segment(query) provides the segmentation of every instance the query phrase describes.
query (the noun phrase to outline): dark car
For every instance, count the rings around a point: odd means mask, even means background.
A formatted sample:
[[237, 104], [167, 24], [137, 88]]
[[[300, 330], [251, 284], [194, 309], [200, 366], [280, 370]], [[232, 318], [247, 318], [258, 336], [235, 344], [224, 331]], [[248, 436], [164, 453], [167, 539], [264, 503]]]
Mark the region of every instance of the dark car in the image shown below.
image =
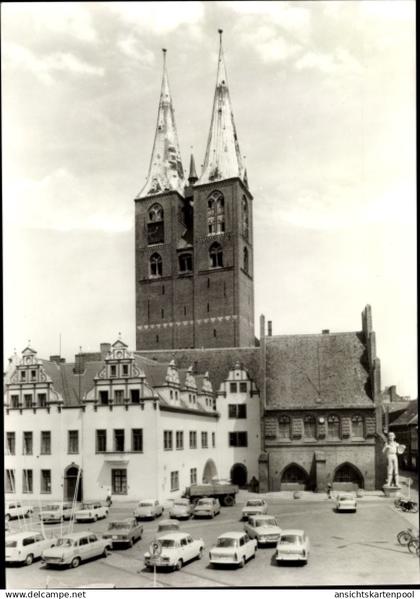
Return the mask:
[[137, 522], [135, 518], [125, 518], [127, 519], [114, 521], [110, 522], [106, 533], [102, 535], [104, 539], [111, 540], [113, 546], [122, 544], [132, 546], [138, 540], [142, 538], [143, 530], [143, 526]]

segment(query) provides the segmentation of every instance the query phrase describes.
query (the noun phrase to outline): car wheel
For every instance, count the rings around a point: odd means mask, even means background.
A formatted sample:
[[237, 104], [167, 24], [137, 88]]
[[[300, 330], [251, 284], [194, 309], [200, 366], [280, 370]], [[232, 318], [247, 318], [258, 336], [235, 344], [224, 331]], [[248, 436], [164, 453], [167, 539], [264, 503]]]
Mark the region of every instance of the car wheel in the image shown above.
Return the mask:
[[94, 519], [95, 523], [98, 519], [98, 515], [96, 514], [95, 514]]
[[129, 543], [129, 547], [132, 548], [134, 544], [134, 539], [132, 538], [134, 537], [130, 538]]
[[104, 558], [108, 557], [110, 554], [110, 549], [107, 545], [104, 549], [103, 554], [102, 554]]
[[197, 557], [198, 560], [202, 559], [204, 552], [203, 546], [202, 548], [201, 546], [198, 554]]
[[25, 565], [29, 566], [30, 565], [31, 565], [34, 559], [34, 558], [33, 554], [28, 554], [25, 560]]
[[80, 564], [80, 557], [74, 557], [71, 562], [71, 567], [73, 568], [77, 568]]
[[180, 559], [176, 564], [175, 568], [178, 572], [179, 571], [182, 569], [183, 563], [182, 559]]
[[240, 564], [239, 562], [239, 567], [242, 568], [245, 566], [245, 559], [244, 555], [241, 559]]

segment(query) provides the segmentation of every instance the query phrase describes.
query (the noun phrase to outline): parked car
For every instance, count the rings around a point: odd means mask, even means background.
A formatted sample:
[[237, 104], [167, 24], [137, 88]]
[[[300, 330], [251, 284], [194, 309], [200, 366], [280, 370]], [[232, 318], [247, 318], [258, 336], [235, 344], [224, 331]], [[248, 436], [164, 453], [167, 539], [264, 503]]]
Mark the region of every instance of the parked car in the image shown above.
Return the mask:
[[102, 505], [98, 502], [91, 502], [87, 503], [83, 503], [81, 509], [76, 511], [74, 515], [75, 522], [84, 521], [95, 521], [101, 518], [106, 518], [108, 512], [108, 508]]
[[193, 509], [193, 517], [210, 517], [212, 518], [216, 515], [220, 513], [220, 504], [218, 498], [212, 498], [208, 497], [199, 499]]
[[109, 523], [107, 532], [101, 536], [105, 539], [112, 541], [112, 547], [123, 544], [131, 546], [138, 540], [142, 538], [143, 530], [143, 526], [137, 522], [136, 518], [127, 518], [122, 520], [113, 521]]
[[210, 564], [214, 565], [221, 564], [235, 564], [242, 568], [248, 560], [255, 556], [257, 548], [257, 541], [254, 539], [250, 539], [248, 535], [244, 532], [236, 531], [225, 533], [217, 538], [216, 545], [212, 547], [209, 554]]
[[276, 553], [275, 558], [277, 562], [286, 561], [300, 561], [306, 564], [309, 556], [309, 540], [303, 530], [292, 529], [288, 529], [282, 531], [276, 547]]
[[247, 519], [250, 515], [266, 514], [268, 510], [268, 505], [264, 499], [249, 499], [242, 510], [242, 519]]
[[68, 534], [58, 539], [56, 545], [52, 548], [43, 551], [42, 558], [47, 566], [61, 565], [68, 565], [74, 568], [78, 567], [82, 561], [99, 556], [107, 557], [112, 546], [110, 540], [101, 538], [97, 535], [88, 531], [74, 533]]
[[43, 506], [39, 514], [39, 518], [46, 523], [51, 522], [60, 522], [64, 520], [70, 520], [72, 513], [72, 503], [56, 503], [54, 504], [50, 504]]
[[33, 507], [28, 505], [23, 505], [19, 502], [12, 501], [10, 502], [6, 502], [5, 509], [5, 520], [6, 522], [14, 518], [25, 517], [29, 517], [33, 512]]
[[144, 556], [145, 567], [151, 568], [156, 562], [156, 567], [165, 567], [180, 570], [185, 563], [194, 559], [200, 559], [203, 555], [205, 545], [203, 539], [193, 539], [190, 534], [177, 532], [179, 533], [171, 533], [158, 538], [161, 545], [161, 554], [154, 560], [151, 556], [150, 552], [146, 552]]
[[281, 534], [281, 529], [273, 516], [269, 515], [257, 515], [255, 516], [250, 516], [244, 525], [244, 529], [250, 538], [256, 538], [258, 545], [276, 544]]
[[35, 531], [27, 531], [23, 532], [12, 533], [7, 536], [5, 543], [5, 562], [20, 562], [29, 565], [37, 558], [41, 557], [42, 552], [47, 549], [54, 546], [57, 542], [57, 538], [48, 538], [39, 532]]
[[172, 519], [164, 519], [166, 520], [161, 520], [158, 525], [158, 529], [157, 532], [159, 533], [170, 532], [175, 532], [180, 531], [180, 524], [178, 520]]
[[169, 511], [169, 517], [171, 518], [184, 519], [188, 519], [192, 515], [193, 507], [190, 503], [188, 499], [181, 498], [175, 500], [172, 506]]
[[140, 501], [134, 511], [134, 515], [137, 520], [149, 518], [155, 518], [161, 516], [164, 510], [163, 506], [155, 499], [146, 499]]
[[357, 503], [356, 496], [351, 493], [339, 493], [336, 499], [336, 512], [345, 511], [351, 511], [356, 512], [357, 508]]

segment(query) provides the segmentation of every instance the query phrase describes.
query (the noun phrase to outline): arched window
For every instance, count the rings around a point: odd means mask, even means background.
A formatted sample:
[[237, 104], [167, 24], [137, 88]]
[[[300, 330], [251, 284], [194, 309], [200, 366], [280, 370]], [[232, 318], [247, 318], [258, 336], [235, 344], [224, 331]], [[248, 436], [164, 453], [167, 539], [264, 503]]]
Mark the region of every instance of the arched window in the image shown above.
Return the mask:
[[192, 272], [192, 254], [190, 253], [184, 253], [179, 255], [179, 271], [182, 273]]
[[249, 221], [248, 204], [247, 200], [245, 196], [243, 196], [242, 199], [242, 233], [245, 238], [248, 239], [249, 233]]
[[164, 241], [164, 213], [163, 209], [161, 205], [156, 203], [149, 208], [147, 219], [148, 219], [147, 226], [148, 244], [163, 243]]
[[329, 415], [327, 422], [328, 422], [327, 433], [329, 439], [340, 439], [340, 420], [337, 416], [333, 415], [331, 415], [330, 417]]
[[223, 267], [223, 251], [222, 246], [218, 243], [216, 242], [211, 245], [209, 250], [210, 266], [212, 268]]
[[280, 416], [278, 422], [278, 435], [280, 439], [290, 439], [291, 437], [291, 421], [289, 416]]
[[356, 415], [352, 417], [351, 422], [351, 431], [352, 437], [357, 438], [364, 438], [364, 422], [363, 417], [359, 415]]
[[316, 422], [314, 417], [309, 415], [304, 418], [304, 436], [307, 438], [312, 439], [316, 438]]
[[155, 253], [151, 255], [150, 260], [150, 276], [153, 277], [157, 277], [162, 276], [162, 260], [161, 256], [157, 253]]
[[245, 247], [244, 246], [243, 253], [243, 268], [246, 273], [249, 273], [249, 258], [248, 249]]
[[214, 191], [208, 198], [207, 218], [208, 224], [208, 234], [224, 233], [225, 229], [224, 198], [220, 191]]

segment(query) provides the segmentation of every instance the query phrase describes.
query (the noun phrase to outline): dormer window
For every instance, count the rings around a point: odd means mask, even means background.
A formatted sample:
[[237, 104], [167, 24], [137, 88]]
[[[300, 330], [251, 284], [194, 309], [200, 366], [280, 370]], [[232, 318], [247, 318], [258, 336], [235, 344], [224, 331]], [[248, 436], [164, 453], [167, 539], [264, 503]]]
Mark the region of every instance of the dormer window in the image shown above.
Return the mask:
[[164, 243], [164, 212], [162, 206], [159, 204], [155, 204], [148, 210], [148, 221], [147, 225], [148, 243], [150, 245], [158, 243]]
[[36, 380], [36, 370], [31, 370], [31, 378], [32, 380]]
[[26, 372], [27, 371], [23, 370], [21, 372], [21, 379], [22, 381], [26, 381]]
[[123, 376], [128, 376], [129, 374], [129, 369], [127, 364], [123, 364], [122, 367], [123, 372]]
[[111, 365], [110, 368], [110, 377], [116, 377], [116, 365]]

